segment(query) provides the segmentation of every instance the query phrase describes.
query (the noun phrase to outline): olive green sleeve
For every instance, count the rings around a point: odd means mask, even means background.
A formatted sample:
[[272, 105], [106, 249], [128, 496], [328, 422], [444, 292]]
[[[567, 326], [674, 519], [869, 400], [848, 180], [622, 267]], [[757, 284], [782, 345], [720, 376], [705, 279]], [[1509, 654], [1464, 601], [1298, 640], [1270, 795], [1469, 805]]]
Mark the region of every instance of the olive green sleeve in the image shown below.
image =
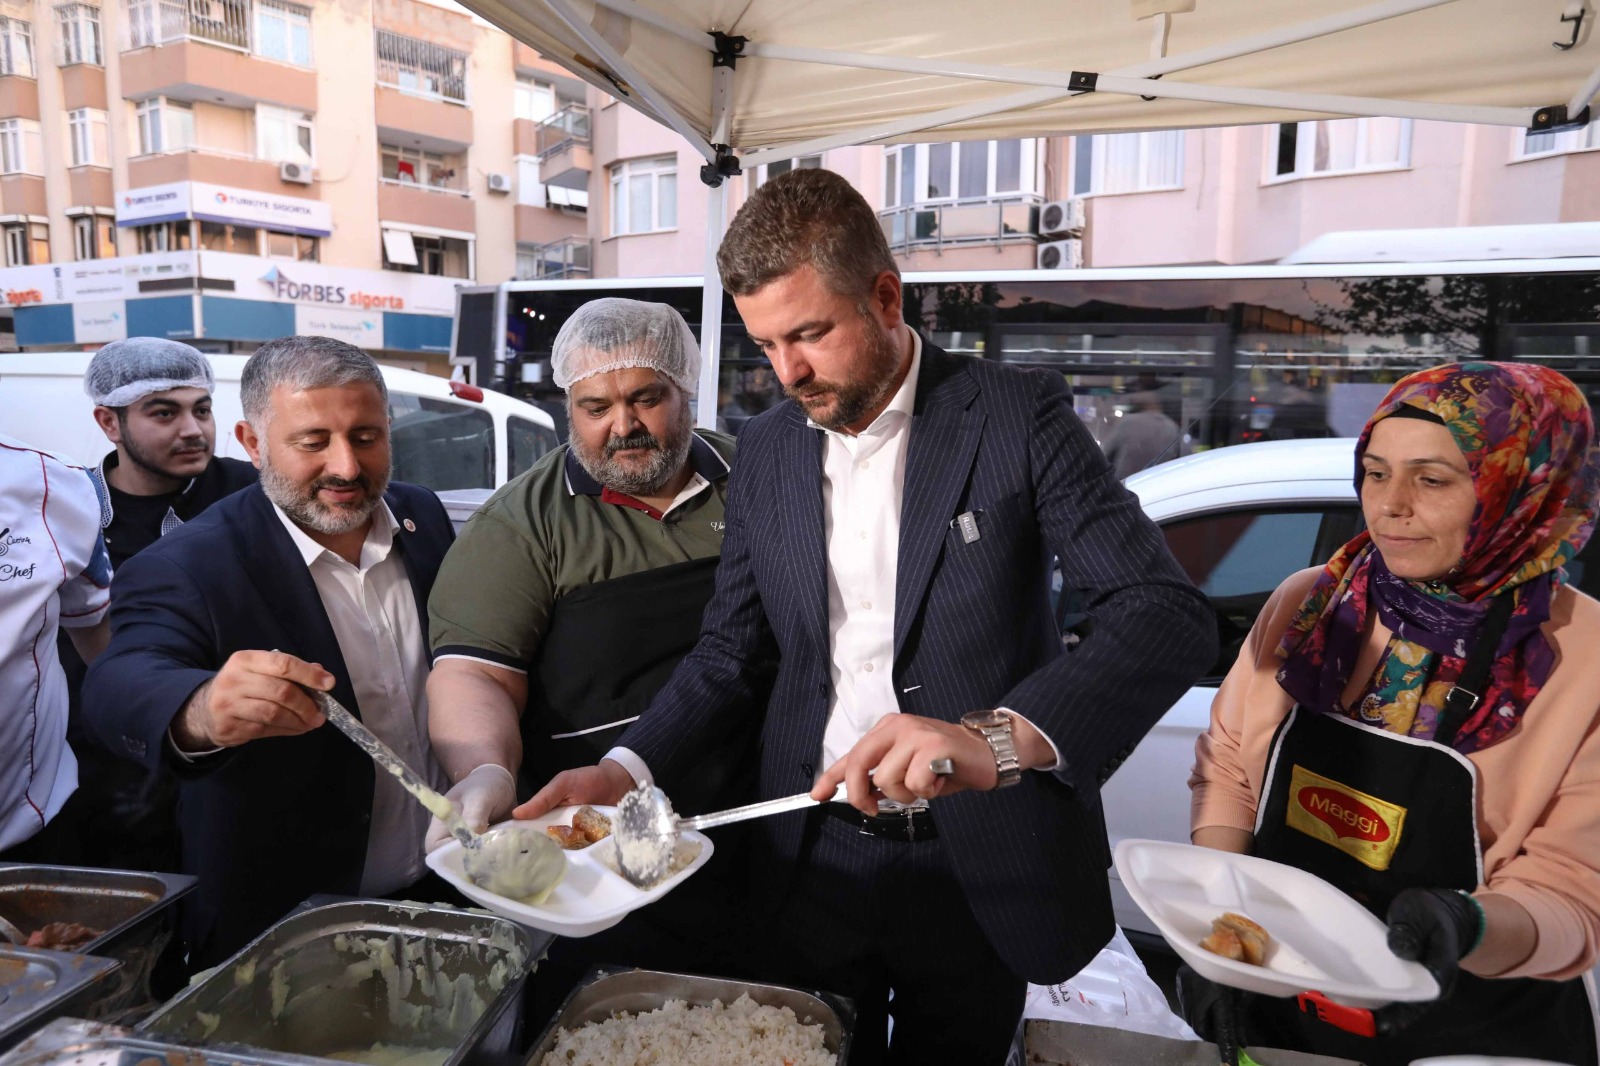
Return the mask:
[[480, 659], [517, 671], [527, 671], [546, 630], [554, 599], [554, 565], [545, 538], [506, 499], [495, 498], [470, 519], [446, 555], [429, 598], [429, 632], [433, 659], [452, 656]]

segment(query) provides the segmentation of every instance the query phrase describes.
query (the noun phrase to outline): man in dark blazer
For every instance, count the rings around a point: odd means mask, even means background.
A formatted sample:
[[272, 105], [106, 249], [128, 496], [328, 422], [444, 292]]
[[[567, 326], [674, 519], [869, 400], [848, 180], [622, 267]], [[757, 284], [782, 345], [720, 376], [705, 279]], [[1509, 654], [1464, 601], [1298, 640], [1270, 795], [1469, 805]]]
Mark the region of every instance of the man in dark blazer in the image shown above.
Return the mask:
[[[860, 1012], [850, 1061], [1002, 1063], [1021, 1015], [1026, 979], [1046, 984], [1071, 977], [1113, 934], [1099, 786], [1216, 653], [1210, 612], [1077, 417], [1061, 376], [948, 355], [915, 334], [903, 320], [899, 276], [871, 207], [837, 174], [802, 169], [765, 184], [740, 210], [718, 253], [724, 283], [791, 400], [747, 422], [730, 484], [723, 555], [699, 642], [646, 712], [599, 765], [559, 776], [517, 814], [575, 800], [615, 802], [635, 778], [652, 778], [668, 793], [696, 773], [697, 751], [743, 714], [758, 713], [749, 666], [765, 642], [775, 641], [782, 660], [756, 752], [763, 798], [809, 790], [823, 800], [843, 781], [851, 802], [763, 820], [755, 835], [756, 893], [771, 906], [774, 975], [852, 995]], [[1047, 599], [1051, 555], [1094, 615], [1094, 632], [1066, 652]], [[885, 1060], [885, 1008], [895, 1023]]]
[[453, 534], [446, 512], [432, 491], [390, 481], [389, 411], [382, 372], [367, 353], [337, 340], [304, 336], [264, 344], [246, 365], [240, 388], [245, 417], [236, 432], [261, 473], [260, 484], [228, 497], [129, 560], [112, 582], [112, 644], [87, 674], [84, 709], [91, 727], [107, 748], [148, 765], [171, 767], [181, 778], [179, 813], [183, 868], [201, 878], [183, 919], [191, 967], [208, 966], [228, 956], [312, 893], [410, 894], [424, 878], [421, 847], [427, 816], [354, 745], [325, 724], [306, 688], [328, 691], [438, 785], [444, 780], [426, 742], [426, 601]]

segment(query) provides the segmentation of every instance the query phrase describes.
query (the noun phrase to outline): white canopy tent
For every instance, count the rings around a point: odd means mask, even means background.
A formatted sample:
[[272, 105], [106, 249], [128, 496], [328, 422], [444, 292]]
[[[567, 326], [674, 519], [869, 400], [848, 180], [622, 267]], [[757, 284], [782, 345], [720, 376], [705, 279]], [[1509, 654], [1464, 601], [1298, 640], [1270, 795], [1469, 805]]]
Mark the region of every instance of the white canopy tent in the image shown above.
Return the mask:
[[1600, 87], [1600, 45], [1594, 44], [1595, 0], [1021, 0], [878, 0], [462, 0], [464, 5], [595, 85], [679, 132], [708, 160], [701, 174], [714, 188], [708, 218], [700, 419], [709, 425], [716, 411], [721, 295], [712, 256], [726, 221], [726, 176], [750, 166], [855, 144], [1004, 138], [1278, 122], [1330, 116], [1390, 116], [1503, 125], [1542, 131], [1586, 124]]

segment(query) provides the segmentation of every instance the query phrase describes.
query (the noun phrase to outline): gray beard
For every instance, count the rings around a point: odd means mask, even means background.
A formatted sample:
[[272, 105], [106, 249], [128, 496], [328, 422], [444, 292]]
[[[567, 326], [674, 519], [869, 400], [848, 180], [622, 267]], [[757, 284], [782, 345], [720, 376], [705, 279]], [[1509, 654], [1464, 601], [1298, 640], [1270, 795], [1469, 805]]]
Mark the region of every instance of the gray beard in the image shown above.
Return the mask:
[[613, 438], [597, 453], [589, 450], [575, 435], [570, 438], [573, 453], [582, 467], [595, 481], [615, 492], [637, 497], [654, 494], [673, 478], [687, 460], [693, 438], [689, 408], [685, 402], [680, 418], [664, 442], [644, 434], [649, 443], [644, 445], [655, 449], [643, 468], [625, 467], [613, 457], [619, 445], [643, 443], [639, 437], [624, 439]]
[[334, 536], [351, 532], [365, 525], [381, 501], [392, 473], [392, 468], [384, 474], [381, 484], [373, 487], [364, 474], [354, 481], [368, 493], [367, 498], [351, 506], [324, 504], [316, 495], [320, 488], [332, 485], [344, 487], [353, 483], [331, 478], [318, 478], [305, 493], [300, 486], [273, 467], [264, 449], [261, 454], [260, 483], [268, 499], [298, 524], [323, 535]]

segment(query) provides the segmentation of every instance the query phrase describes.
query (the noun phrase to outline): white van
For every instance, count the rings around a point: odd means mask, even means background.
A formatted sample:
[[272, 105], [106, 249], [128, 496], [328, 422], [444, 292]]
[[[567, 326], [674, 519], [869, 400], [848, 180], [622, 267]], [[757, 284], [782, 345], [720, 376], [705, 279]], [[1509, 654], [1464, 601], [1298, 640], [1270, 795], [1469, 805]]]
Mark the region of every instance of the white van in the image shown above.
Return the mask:
[[[482, 501], [492, 490], [524, 471], [558, 443], [557, 429], [549, 413], [509, 396], [410, 370], [382, 367], [391, 405], [395, 479]], [[94, 421], [92, 405], [81, 384], [92, 353], [0, 353], [0, 432], [89, 466], [97, 464], [112, 447]], [[238, 388], [246, 355], [210, 355], [216, 381], [212, 404], [217, 428], [216, 453], [248, 460], [233, 431], [242, 414]]]

